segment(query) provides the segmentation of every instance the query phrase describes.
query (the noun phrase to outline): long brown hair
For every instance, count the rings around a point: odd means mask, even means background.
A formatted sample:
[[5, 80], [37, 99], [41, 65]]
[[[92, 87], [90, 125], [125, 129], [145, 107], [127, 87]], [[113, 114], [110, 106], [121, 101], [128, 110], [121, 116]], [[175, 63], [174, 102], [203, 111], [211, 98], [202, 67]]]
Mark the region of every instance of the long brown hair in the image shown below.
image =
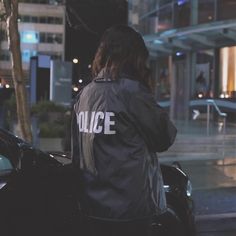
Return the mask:
[[120, 74], [127, 71], [132, 71], [134, 75], [134, 79], [139, 81], [149, 87], [149, 83], [150, 71], [147, 65], [148, 51], [146, 47], [143, 39], [141, 35], [129, 26], [123, 25], [116, 25], [106, 30], [101, 39], [100, 44], [97, 50], [92, 66], [92, 73], [95, 78], [102, 69], [103, 69], [111, 75], [111, 79], [115, 80], [119, 78]]

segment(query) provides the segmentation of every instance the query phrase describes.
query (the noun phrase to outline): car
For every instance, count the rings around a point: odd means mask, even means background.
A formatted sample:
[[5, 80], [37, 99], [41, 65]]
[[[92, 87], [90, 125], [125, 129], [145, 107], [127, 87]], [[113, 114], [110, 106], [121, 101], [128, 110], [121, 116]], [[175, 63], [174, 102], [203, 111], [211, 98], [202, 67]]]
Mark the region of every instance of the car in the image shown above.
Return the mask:
[[[52, 151], [48, 152], [41, 151], [10, 132], [0, 128], [0, 227], [4, 236], [23, 235], [60, 235], [76, 235], [80, 227], [80, 214], [76, 200], [75, 184], [73, 180], [75, 174], [69, 153]], [[154, 218], [152, 224], [152, 235], [178, 235], [187, 236], [194, 235], [194, 203], [191, 194], [191, 181], [181, 168], [177, 162], [170, 165], [161, 164], [161, 168], [164, 182], [164, 186], [167, 202], [167, 211], [161, 215]]]
[[163, 178], [167, 204], [167, 211], [163, 214], [159, 216], [154, 218], [153, 225], [153, 235], [163, 235], [167, 236], [171, 235], [192, 236], [196, 235], [195, 226], [195, 221], [194, 212], [195, 208], [194, 206], [194, 202], [192, 198], [192, 187], [190, 179], [182, 169], [180, 164], [177, 162], [175, 162], [170, 165], [161, 164], [161, 167]]

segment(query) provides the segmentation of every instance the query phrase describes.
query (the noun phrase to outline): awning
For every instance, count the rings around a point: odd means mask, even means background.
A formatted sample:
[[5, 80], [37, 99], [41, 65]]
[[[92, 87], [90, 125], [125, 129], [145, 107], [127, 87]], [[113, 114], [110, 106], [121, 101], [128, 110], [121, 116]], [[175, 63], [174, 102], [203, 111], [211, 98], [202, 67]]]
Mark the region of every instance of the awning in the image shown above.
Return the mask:
[[224, 21], [220, 21], [204, 24], [178, 29], [173, 29], [158, 33], [143, 36], [146, 45], [149, 50], [152, 57], [156, 57], [174, 54], [174, 53], [181, 52], [195, 51], [204, 50], [236, 45], [236, 20], [228, 20]]

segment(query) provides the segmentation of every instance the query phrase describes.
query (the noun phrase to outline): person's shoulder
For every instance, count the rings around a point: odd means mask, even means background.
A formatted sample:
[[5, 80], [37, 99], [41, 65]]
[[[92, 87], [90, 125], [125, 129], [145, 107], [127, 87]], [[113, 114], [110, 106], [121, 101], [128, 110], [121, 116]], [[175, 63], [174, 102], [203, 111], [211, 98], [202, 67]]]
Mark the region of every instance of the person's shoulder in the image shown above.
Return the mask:
[[134, 78], [126, 76], [120, 78], [120, 85], [125, 91], [130, 92], [134, 92], [132, 93], [143, 91], [147, 90], [146, 89], [146, 87], [139, 82], [140, 81], [134, 79]]

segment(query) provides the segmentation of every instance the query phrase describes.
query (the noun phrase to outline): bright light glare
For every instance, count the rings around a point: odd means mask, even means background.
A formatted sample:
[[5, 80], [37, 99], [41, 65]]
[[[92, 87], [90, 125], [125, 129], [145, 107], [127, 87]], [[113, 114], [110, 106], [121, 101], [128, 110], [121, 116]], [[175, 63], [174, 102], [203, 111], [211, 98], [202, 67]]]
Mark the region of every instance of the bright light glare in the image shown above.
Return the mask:
[[38, 33], [34, 31], [23, 31], [21, 34], [21, 41], [24, 43], [37, 43], [39, 42], [38, 37]]
[[76, 58], [75, 58], [72, 60], [74, 64], [76, 64], [80, 61]]
[[74, 87], [73, 90], [73, 91], [77, 92], [79, 90], [78, 87]]
[[84, 81], [81, 79], [80, 78], [78, 82], [81, 83]]
[[5, 85], [6, 88], [10, 88], [10, 85], [8, 84]]
[[198, 98], [202, 98], [203, 96], [202, 92], [201, 94], [200, 92], [198, 95]]
[[229, 56], [229, 48], [223, 48], [222, 51], [222, 88], [223, 92], [227, 91], [228, 73], [228, 68], [229, 60], [228, 62]]

